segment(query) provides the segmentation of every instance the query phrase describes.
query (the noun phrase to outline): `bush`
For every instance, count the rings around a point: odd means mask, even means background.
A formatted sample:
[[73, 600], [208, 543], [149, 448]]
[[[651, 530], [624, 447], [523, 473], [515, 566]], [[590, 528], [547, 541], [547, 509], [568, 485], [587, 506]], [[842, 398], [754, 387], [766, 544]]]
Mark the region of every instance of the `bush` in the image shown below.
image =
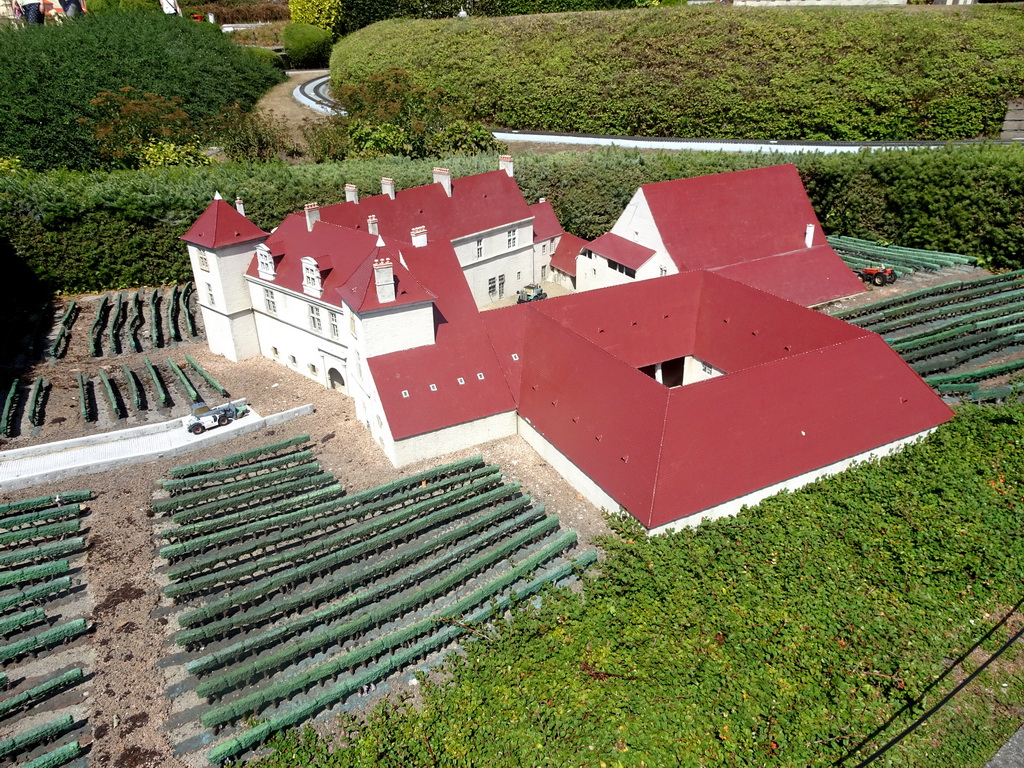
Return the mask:
[[267, 48], [259, 47], [246, 47], [244, 50], [261, 62], [268, 64], [282, 71], [286, 69], [284, 59], [275, 51]]
[[950, 13], [854, 9], [656, 8], [595, 13], [424, 21], [390, 20], [362, 30], [339, 41], [331, 56], [332, 81], [357, 86], [396, 68], [410, 73], [415, 86], [442, 94], [457, 117], [516, 129], [627, 135], [749, 139], [862, 140], [959, 139], [998, 135], [1009, 98], [1024, 97], [1024, 11], [1020, 7], [966, 7]]
[[284, 49], [292, 67], [298, 69], [313, 69], [326, 67], [330, 56], [333, 37], [332, 33], [319, 27], [303, 23], [292, 23], [284, 28], [282, 32], [282, 41]]
[[186, 15], [199, 14], [206, 18], [212, 12], [218, 24], [261, 23], [279, 21], [288, 21], [290, 17], [288, 3], [271, 0], [259, 0], [255, 2], [210, 2], [193, 5], [183, 4], [183, 11]]
[[[1024, 146], [975, 145], [929, 150], [833, 155], [741, 155], [726, 153], [643, 153], [621, 150], [517, 156], [516, 176], [527, 200], [548, 197], [566, 230], [591, 239], [609, 230], [639, 184], [788, 162], [796, 163], [826, 231], [976, 256], [984, 267], [1023, 268], [1021, 256], [1024, 228], [1020, 215], [1020, 197], [1024, 184]], [[189, 275], [188, 259], [179, 238], [219, 191], [227, 198], [242, 197], [252, 221], [267, 230], [314, 199], [324, 205], [344, 201], [344, 183], [355, 183], [363, 194], [379, 194], [381, 176], [393, 177], [398, 189], [429, 183], [433, 165], [447, 165], [455, 178], [496, 169], [496, 155], [461, 155], [438, 159], [391, 158], [305, 166], [226, 164], [197, 168], [167, 168], [107, 173], [50, 172], [0, 175], [0, 253], [11, 252], [10, 261], [27, 266], [48, 289], [72, 292], [110, 290], [134, 285], [182, 281]]]
[[341, 34], [344, 30], [345, 17], [341, 0], [290, 0], [290, 10], [292, 22], [303, 24], [307, 24], [329, 31], [336, 36]]
[[[164, 100], [180, 99], [179, 105], [195, 126], [218, 113], [226, 106], [237, 101], [248, 110], [266, 89], [285, 76], [229, 41], [215, 26], [157, 13], [89, 14], [73, 23], [28, 30], [0, 28], [0, 76], [6, 86], [0, 90], [0, 155], [18, 156], [29, 169], [101, 167], [104, 163], [89, 126], [102, 118], [101, 106], [90, 102], [101, 92], [117, 92], [128, 85]], [[54, 66], [55, 60], [67, 66]]]

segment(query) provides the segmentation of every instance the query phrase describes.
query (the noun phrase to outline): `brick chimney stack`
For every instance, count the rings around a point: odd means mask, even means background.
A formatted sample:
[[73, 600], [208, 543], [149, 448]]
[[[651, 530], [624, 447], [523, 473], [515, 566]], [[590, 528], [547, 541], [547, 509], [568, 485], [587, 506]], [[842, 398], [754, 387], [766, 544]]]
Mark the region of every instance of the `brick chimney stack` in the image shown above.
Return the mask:
[[374, 235], [378, 235], [378, 220], [376, 215], [370, 214], [367, 219], [367, 230], [370, 234]]
[[449, 169], [437, 167], [433, 168], [433, 179], [434, 183], [441, 183], [448, 197], [452, 197], [452, 188], [451, 175]]
[[414, 247], [422, 247], [427, 245], [427, 230], [425, 226], [419, 226], [411, 229], [411, 240]]
[[381, 177], [381, 188], [382, 194], [386, 194], [390, 199], [395, 200], [395, 186], [393, 178]]
[[358, 204], [359, 199], [357, 186], [348, 182], [345, 186], [345, 190], [346, 202], [350, 202]]
[[314, 226], [320, 219], [320, 209], [318, 203], [309, 203], [304, 206], [304, 210], [306, 219], [307, 230], [311, 232]]
[[374, 271], [376, 288], [378, 301], [382, 304], [395, 301], [395, 290], [393, 268], [392, 262], [390, 258], [386, 257], [374, 260]]
[[499, 170], [505, 171], [509, 177], [514, 177], [514, 167], [512, 155], [501, 155], [499, 158]]

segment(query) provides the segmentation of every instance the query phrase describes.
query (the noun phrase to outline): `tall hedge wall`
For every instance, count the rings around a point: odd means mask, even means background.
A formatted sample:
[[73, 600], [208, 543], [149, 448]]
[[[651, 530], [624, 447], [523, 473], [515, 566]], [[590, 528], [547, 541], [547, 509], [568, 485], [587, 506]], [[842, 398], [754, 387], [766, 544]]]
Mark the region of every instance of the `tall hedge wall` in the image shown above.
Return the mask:
[[[516, 176], [528, 200], [550, 199], [567, 231], [592, 239], [609, 229], [639, 184], [786, 162], [797, 163], [819, 216], [828, 232], [888, 239], [901, 244], [977, 255], [985, 265], [1000, 268], [1024, 266], [1024, 146], [976, 145], [927, 150], [831, 155], [744, 155], [721, 153], [644, 153], [622, 150], [516, 156]], [[227, 200], [241, 195], [250, 218], [265, 229], [276, 226], [285, 215], [312, 201], [328, 204], [344, 200], [344, 183], [355, 183], [363, 195], [379, 193], [380, 176], [394, 177], [398, 189], [430, 182], [433, 165], [448, 165], [456, 177], [497, 168], [495, 156], [460, 156], [438, 160], [371, 160], [309, 166], [229, 164], [204, 168], [173, 168], [88, 174], [75, 172], [21, 173], [0, 176], [0, 253], [7, 247], [50, 289], [71, 292], [92, 291], [186, 279], [188, 269], [184, 246], [179, 239], [219, 190]]]
[[950, 12], [850, 9], [702, 7], [656, 8], [501, 18], [385, 21], [354, 33], [336, 44], [331, 63], [333, 81], [357, 84], [372, 74], [397, 68], [410, 72], [423, 86], [443, 92], [458, 116], [508, 128], [624, 135], [772, 139], [895, 140], [997, 137], [1009, 98], [1024, 96], [1024, 7], [965, 6]]

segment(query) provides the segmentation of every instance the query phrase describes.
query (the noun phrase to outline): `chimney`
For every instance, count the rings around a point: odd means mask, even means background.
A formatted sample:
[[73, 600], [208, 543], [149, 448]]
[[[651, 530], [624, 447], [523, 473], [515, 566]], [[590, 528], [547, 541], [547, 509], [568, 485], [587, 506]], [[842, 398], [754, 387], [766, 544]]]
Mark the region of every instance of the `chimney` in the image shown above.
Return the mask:
[[235, 207], [238, 213], [245, 217], [245, 212], [243, 200], [240, 197], [236, 197], [235, 202]]
[[509, 177], [514, 177], [514, 170], [513, 159], [511, 155], [501, 155], [499, 158], [499, 170], [502, 170], [506, 172]]
[[452, 197], [451, 175], [449, 169], [436, 167], [433, 170], [433, 179], [434, 183], [439, 183], [443, 186], [447, 196]]
[[395, 199], [395, 187], [393, 178], [381, 177], [381, 190], [382, 194], [386, 194], [391, 200]]
[[358, 204], [358, 191], [356, 185], [349, 183], [345, 184], [345, 190], [346, 202], [349, 202]]
[[367, 230], [369, 234], [376, 235], [378, 234], [378, 218], [372, 214], [367, 217]]
[[311, 232], [314, 226], [320, 219], [320, 209], [318, 203], [309, 203], [304, 206], [304, 210], [306, 219], [307, 230]]
[[805, 231], [805, 247], [810, 248], [812, 244], [814, 238], [815, 230], [815, 224], [807, 224]]
[[395, 301], [395, 290], [393, 268], [391, 258], [386, 258], [374, 259], [374, 271], [376, 288], [378, 301], [383, 304]]
[[419, 226], [411, 229], [411, 240], [414, 247], [422, 247], [427, 245], [427, 230], [425, 226]]

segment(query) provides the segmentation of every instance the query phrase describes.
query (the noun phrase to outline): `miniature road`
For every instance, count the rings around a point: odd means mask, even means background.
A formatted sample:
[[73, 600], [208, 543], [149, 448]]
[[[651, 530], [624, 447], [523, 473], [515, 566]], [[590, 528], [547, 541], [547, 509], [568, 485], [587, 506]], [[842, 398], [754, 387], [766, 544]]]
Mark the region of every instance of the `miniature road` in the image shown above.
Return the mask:
[[225, 441], [240, 434], [257, 430], [313, 411], [311, 404], [263, 418], [251, 410], [244, 416], [226, 425], [212, 429], [199, 436], [193, 435], [185, 429], [180, 418], [146, 426], [109, 432], [74, 440], [56, 442], [3, 452], [0, 456], [0, 491], [8, 491], [48, 481], [54, 481], [126, 465], [184, 454], [208, 445]]

